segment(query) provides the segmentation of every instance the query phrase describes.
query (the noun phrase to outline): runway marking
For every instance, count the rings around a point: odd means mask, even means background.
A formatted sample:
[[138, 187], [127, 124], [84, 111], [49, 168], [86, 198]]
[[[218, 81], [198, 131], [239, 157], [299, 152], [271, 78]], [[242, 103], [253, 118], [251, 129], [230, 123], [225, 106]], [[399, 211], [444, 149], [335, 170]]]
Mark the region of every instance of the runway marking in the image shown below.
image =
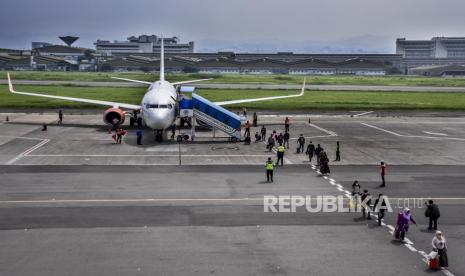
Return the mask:
[[370, 114], [374, 112], [375, 111], [366, 111], [368, 112], [364, 112], [354, 115], [352, 116], [354, 117], [358, 117]]
[[16, 136], [0, 135], [0, 137], [5, 138], [13, 138], [18, 139], [33, 140], [37, 140], [42, 141], [45, 139], [40, 138], [26, 137]]
[[17, 161], [23, 157], [28, 155], [28, 154], [41, 147], [50, 141], [49, 139], [45, 139], [43, 140], [34, 146], [26, 150], [15, 157], [7, 162], [7, 163], [5, 164], [10, 165]]
[[423, 138], [427, 139], [446, 140], [465, 141], [465, 138], [445, 137], [430, 136], [412, 135], [405, 135], [401, 134], [391, 131], [385, 129], [366, 123], [361, 122], [361, 124], [366, 126], [372, 128], [394, 135], [398, 137], [413, 138]]
[[423, 131], [424, 133], [433, 135], [444, 136], [449, 136], [448, 134], [442, 133], [433, 132], [427, 131]]
[[200, 201], [198, 202], [207, 201], [211, 202], [216, 201], [220, 202], [224, 201], [228, 202], [233, 201], [258, 201], [263, 202], [263, 198], [146, 198], [144, 199], [59, 199], [37, 200], [6, 200], [0, 201], [0, 204], [16, 204], [39, 203], [86, 203], [113, 202], [117, 203], [126, 202], [172, 202], [195, 201]]
[[[179, 154], [169, 154], [171, 155], [165, 154], [156, 155], [150, 154], [151, 155], [146, 154], [142, 154], [138, 155], [134, 154], [81, 154], [28, 154], [24, 156], [33, 157], [179, 157]], [[221, 154], [223, 155], [217, 154], [206, 155], [196, 154], [182, 154], [182, 157], [268, 157], [271, 155], [264, 155], [266, 154], [258, 155], [245, 155], [239, 154], [229, 155]]]

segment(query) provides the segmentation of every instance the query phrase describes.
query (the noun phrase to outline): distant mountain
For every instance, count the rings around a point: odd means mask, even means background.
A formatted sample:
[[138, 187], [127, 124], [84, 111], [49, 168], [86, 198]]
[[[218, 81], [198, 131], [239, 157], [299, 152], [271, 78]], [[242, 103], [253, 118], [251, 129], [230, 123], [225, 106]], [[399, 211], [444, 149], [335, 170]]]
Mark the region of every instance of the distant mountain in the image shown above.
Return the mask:
[[196, 41], [195, 52], [209, 52], [230, 51], [238, 53], [268, 53], [283, 52], [306, 53], [334, 54], [343, 53], [358, 53], [362, 54], [373, 53], [395, 53], [395, 39], [386, 37], [367, 35], [363, 36], [353, 37], [349, 38], [332, 40], [309, 40], [297, 41], [285, 40], [263, 39], [255, 39], [236, 41], [219, 40], [211, 39], [200, 40]]

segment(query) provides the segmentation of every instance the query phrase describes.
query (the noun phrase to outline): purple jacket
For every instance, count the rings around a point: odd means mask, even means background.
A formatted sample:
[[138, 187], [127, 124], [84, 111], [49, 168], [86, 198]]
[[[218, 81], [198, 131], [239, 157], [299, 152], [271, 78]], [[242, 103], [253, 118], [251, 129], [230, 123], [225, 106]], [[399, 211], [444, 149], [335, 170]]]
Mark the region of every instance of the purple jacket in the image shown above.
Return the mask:
[[398, 214], [397, 223], [397, 229], [404, 232], [408, 232], [409, 223], [410, 221], [415, 224], [416, 224], [416, 221], [415, 221], [410, 213], [411, 212], [401, 212]]

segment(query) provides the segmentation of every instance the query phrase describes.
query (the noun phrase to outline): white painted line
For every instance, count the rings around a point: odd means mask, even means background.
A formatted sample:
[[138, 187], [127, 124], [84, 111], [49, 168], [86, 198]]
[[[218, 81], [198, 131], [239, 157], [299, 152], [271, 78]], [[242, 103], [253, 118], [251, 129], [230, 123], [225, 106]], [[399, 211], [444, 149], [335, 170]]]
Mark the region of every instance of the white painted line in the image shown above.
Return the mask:
[[394, 231], [396, 229], [391, 225], [387, 225], [387, 226], [390, 230]]
[[44, 145], [50, 141], [49, 139], [45, 139], [40, 142], [34, 146], [26, 150], [15, 157], [7, 162], [7, 163], [5, 164], [10, 165], [22, 158], [22, 157], [26, 156], [30, 153]]
[[0, 135], [0, 137], [5, 138], [13, 138], [18, 139], [33, 140], [43, 141], [45, 139], [40, 138], [26, 137], [16, 136]]
[[403, 137], [403, 135], [399, 134], [398, 133], [383, 129], [379, 127], [374, 126], [366, 123], [361, 123], [361, 124], [366, 126], [369, 127], [385, 132], [399, 137]]
[[372, 128], [388, 133], [394, 135], [398, 137], [413, 138], [433, 139], [440, 140], [450, 140], [461, 141], [465, 141], [465, 138], [447, 137], [439, 137], [431, 136], [411, 135], [405, 135], [401, 134], [391, 131], [372, 125], [365, 123], [361, 123], [361, 124], [366, 126]]
[[358, 117], [373, 113], [375, 111], [369, 111], [367, 112], [360, 113], [352, 116], [357, 117]]
[[[33, 157], [178, 157], [178, 154], [161, 154], [157, 155], [151, 154], [138, 154], [140, 155], [134, 154], [29, 154], [26, 156]], [[205, 155], [195, 154], [182, 154], [182, 157], [268, 157], [271, 155], [248, 155], [236, 154], [232, 155], [218, 154]]]
[[424, 133], [433, 135], [444, 136], [449, 136], [448, 134], [435, 132], [425, 131], [422, 132]]
[[39, 203], [77, 203], [96, 202], [94, 203], [103, 202], [149, 202], [170, 202], [199, 201], [216, 201], [220, 202], [225, 201], [259, 201], [263, 202], [263, 198], [146, 198], [144, 199], [60, 199], [38, 200], [8, 200], [0, 201], [0, 204], [16, 204]]
[[340, 188], [337, 188], [339, 191], [344, 192], [344, 190]]
[[313, 127], [323, 132], [328, 134], [330, 136], [338, 136], [337, 133], [334, 132], [323, 128], [312, 123], [307, 123], [308, 125]]
[[417, 249], [412, 246], [413, 245], [408, 244], [404, 244], [409, 250], [413, 252], [417, 252]]
[[405, 236], [404, 241], [408, 244], [413, 245], [413, 242], [409, 239], [406, 237]]

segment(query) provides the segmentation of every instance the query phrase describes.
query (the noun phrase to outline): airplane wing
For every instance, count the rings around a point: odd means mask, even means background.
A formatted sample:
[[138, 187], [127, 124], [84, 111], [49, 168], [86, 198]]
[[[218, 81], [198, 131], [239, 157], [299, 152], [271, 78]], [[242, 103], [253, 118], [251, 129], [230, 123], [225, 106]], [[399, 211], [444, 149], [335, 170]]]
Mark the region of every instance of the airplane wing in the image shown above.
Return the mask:
[[183, 81], [171, 83], [174, 85], [179, 85], [191, 83], [206, 81], [210, 80], [213, 78], [210, 78], [206, 79], [201, 79], [193, 80]]
[[[183, 81], [171, 83], [173, 85], [180, 85], [185, 84], [198, 82], [211, 80], [213, 78], [208, 78], [210, 79], [201, 79], [193, 80]], [[111, 77], [114, 79], [123, 80], [125, 81], [138, 83], [150, 85], [152, 84], [151, 82], [136, 80], [124, 78], [115, 77]]]
[[124, 78], [114, 77], [110, 77], [113, 79], [123, 80], [125, 81], [138, 83], [150, 85], [152, 84], [152, 82], [144, 81], [130, 79]]
[[259, 98], [245, 99], [239, 100], [235, 100], [219, 102], [215, 102], [215, 104], [222, 106], [224, 105], [228, 105], [244, 103], [262, 101], [272, 100], [281, 99], [297, 97], [300, 97], [304, 95], [305, 89], [305, 84], [306, 80], [304, 77], [304, 81], [302, 86], [301, 91], [299, 94], [290, 95], [282, 96], [276, 96]]
[[7, 74], [9, 89], [11, 93], [24, 95], [41, 97], [53, 99], [65, 100], [77, 102], [94, 104], [99, 105], [115, 107], [119, 107], [132, 110], [139, 110], [141, 107], [137, 105], [107, 101], [88, 99], [70, 97], [50, 95], [37, 93], [27, 92], [23, 92], [15, 91], [13, 85], [11, 81], [10, 75], [8, 72]]

